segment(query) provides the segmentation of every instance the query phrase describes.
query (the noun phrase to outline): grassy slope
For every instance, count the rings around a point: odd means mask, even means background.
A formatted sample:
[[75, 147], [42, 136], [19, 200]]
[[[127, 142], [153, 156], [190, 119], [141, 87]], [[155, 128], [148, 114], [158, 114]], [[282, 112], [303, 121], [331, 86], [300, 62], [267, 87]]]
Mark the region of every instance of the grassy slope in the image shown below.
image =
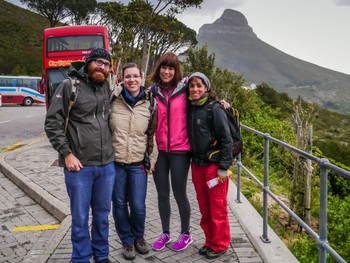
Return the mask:
[[43, 17], [37, 14], [2, 0], [0, 0], [0, 75], [11, 74], [16, 67], [21, 69], [20, 74], [35, 75], [40, 76], [42, 71], [42, 33], [45, 28], [49, 27], [48, 21]]

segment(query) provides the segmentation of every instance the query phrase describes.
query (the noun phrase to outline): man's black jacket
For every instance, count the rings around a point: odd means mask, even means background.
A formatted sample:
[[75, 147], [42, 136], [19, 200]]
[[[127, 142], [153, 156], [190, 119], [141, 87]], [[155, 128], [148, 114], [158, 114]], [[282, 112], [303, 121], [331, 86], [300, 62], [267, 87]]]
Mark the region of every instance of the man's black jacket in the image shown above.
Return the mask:
[[52, 98], [45, 120], [45, 131], [54, 149], [58, 151], [59, 155], [59, 165], [63, 167], [65, 166], [64, 158], [71, 152], [79, 159], [83, 166], [92, 165], [104, 165], [114, 161], [114, 154], [112, 146], [112, 139], [108, 123], [110, 104], [109, 96], [110, 92], [109, 87], [109, 83], [106, 81], [102, 84], [93, 83], [83, 71], [83, 67], [84, 63], [72, 63], [69, 72], [69, 76], [78, 79], [79, 83], [77, 84], [76, 99], [69, 114], [69, 120], [66, 133], [65, 130], [65, 121], [67, 117], [68, 107], [72, 89], [70, 80], [66, 79], [59, 85]]

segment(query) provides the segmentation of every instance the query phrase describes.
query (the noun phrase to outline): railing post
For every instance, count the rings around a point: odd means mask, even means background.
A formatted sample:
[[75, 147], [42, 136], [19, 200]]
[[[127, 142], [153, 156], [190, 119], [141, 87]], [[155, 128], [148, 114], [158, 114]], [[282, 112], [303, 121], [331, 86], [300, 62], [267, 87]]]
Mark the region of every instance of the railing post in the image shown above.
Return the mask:
[[[277, 202], [290, 216], [296, 220], [317, 243], [319, 250], [319, 257], [318, 263], [326, 263], [327, 255], [330, 255], [336, 262], [343, 263], [347, 262], [328, 244], [327, 235], [327, 225], [328, 221], [327, 217], [328, 201], [328, 170], [334, 171], [345, 178], [350, 179], [350, 172], [342, 168], [332, 164], [326, 159], [321, 159], [309, 153], [297, 148], [296, 147], [272, 137], [268, 133], [263, 133], [241, 123], [241, 127], [242, 127], [246, 130], [254, 133], [264, 138], [264, 182], [262, 183], [242, 162], [238, 163], [242, 171], [244, 171], [262, 188], [263, 192], [263, 235], [259, 237], [262, 241], [268, 243], [269, 241], [267, 234], [268, 226], [268, 201], [267, 196], [269, 196]], [[305, 222], [288, 207], [274, 194], [268, 189], [269, 169], [269, 142], [277, 143], [277, 144], [302, 156], [307, 159], [317, 163], [320, 168], [320, 204], [319, 233], [317, 233]]]
[[269, 139], [270, 135], [269, 134], [265, 134], [264, 139], [264, 175], [263, 196], [263, 235], [261, 236], [261, 240], [265, 243], [269, 243], [271, 242], [268, 237], [268, 194], [266, 191], [268, 188], [269, 165]]
[[241, 165], [240, 167], [241, 163], [241, 152], [238, 156], [238, 161], [236, 162], [237, 166], [237, 196], [235, 201], [237, 202], [235, 203], [242, 203], [240, 199], [241, 185]]
[[322, 244], [327, 243], [327, 213], [328, 191], [328, 173], [327, 168], [323, 165], [330, 162], [327, 159], [323, 158], [320, 163], [320, 221], [319, 228], [320, 232], [318, 246], [319, 244], [319, 263], [326, 263], [326, 250]]

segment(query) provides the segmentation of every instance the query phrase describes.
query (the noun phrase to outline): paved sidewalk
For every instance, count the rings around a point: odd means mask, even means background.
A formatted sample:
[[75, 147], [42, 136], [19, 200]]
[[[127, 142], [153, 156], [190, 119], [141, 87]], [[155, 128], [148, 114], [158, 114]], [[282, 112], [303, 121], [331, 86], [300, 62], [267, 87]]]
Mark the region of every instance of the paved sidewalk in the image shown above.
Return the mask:
[[25, 231], [17, 227], [22, 226], [53, 225], [61, 223], [29, 197], [5, 176], [0, 171], [0, 224], [1, 228], [0, 233], [0, 262], [22, 262], [24, 256], [36, 246], [47, 243], [52, 237], [52, 231]]
[[[54, 216], [62, 224], [58, 230], [50, 230], [51, 241], [45, 243], [35, 244], [23, 258], [22, 262], [39, 262], [58, 263], [69, 262], [71, 252], [70, 231], [69, 199], [66, 192], [62, 168], [50, 165], [57, 157], [57, 153], [52, 149], [46, 137], [34, 144], [8, 154], [0, 159], [0, 170], [27, 194]], [[285, 248], [279, 239], [274, 241], [275, 237], [273, 233], [269, 236], [275, 244], [265, 245], [258, 239], [262, 230], [259, 215], [244, 209], [250, 207], [250, 203], [236, 204], [234, 200], [235, 187], [231, 182], [229, 197], [229, 218], [231, 229], [231, 245], [226, 254], [214, 262], [222, 262], [260, 263], [265, 262], [296, 262]], [[152, 251], [146, 255], [137, 255], [135, 262], [205, 262], [210, 261], [199, 255], [197, 250], [203, 245], [204, 239], [203, 232], [199, 226], [200, 218], [196, 197], [190, 175], [187, 190], [191, 205], [191, 231], [194, 241], [186, 250], [179, 252], [173, 252], [170, 248], [173, 243], [160, 252]], [[157, 204], [157, 196], [152, 177], [149, 177], [147, 198], [146, 202], [147, 208], [145, 239], [151, 244], [161, 232], [161, 227]], [[110, 258], [112, 262], [128, 262], [122, 258], [122, 247], [116, 233], [113, 220], [110, 215]], [[177, 207], [173, 197], [172, 199], [171, 230], [173, 242], [179, 236], [180, 223]], [[256, 226], [245, 226], [245, 221], [253, 221]], [[250, 228], [254, 230], [257, 226], [260, 233], [248, 233]], [[236, 206], [241, 215], [235, 215]]]

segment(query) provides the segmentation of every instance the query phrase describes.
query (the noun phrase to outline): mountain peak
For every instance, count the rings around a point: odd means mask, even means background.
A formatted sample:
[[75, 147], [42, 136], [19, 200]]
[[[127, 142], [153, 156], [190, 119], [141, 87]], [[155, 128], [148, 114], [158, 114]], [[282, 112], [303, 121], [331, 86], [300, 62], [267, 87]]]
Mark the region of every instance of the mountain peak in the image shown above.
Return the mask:
[[199, 30], [199, 35], [216, 34], [239, 34], [246, 37], [256, 37], [256, 36], [252, 29], [248, 24], [247, 20], [243, 14], [235, 10], [229, 9], [225, 9], [221, 17], [217, 19], [214, 23], [210, 24], [206, 24], [202, 26]]
[[231, 25], [230, 24], [237, 26], [240, 26], [245, 27], [243, 26], [248, 26], [248, 22], [244, 15], [241, 13], [235, 10], [229, 9], [225, 9], [221, 17], [217, 19], [214, 23]]
[[324, 68], [318, 66], [299, 59], [289, 55], [275, 48], [259, 39], [248, 24], [247, 20], [243, 14], [234, 10], [228, 9], [223, 12], [220, 18], [211, 24], [206, 24], [201, 27], [197, 36], [198, 47], [207, 44], [208, 48], [208, 53], [215, 53], [215, 66], [221, 68], [225, 68], [236, 72], [243, 75], [247, 84], [254, 83], [266, 83], [279, 92], [286, 92], [291, 98], [296, 98], [300, 95], [305, 100], [317, 103], [323, 107], [335, 111], [348, 114], [350, 113], [350, 106], [348, 100], [350, 93], [349, 85], [350, 81], [350, 76]]

